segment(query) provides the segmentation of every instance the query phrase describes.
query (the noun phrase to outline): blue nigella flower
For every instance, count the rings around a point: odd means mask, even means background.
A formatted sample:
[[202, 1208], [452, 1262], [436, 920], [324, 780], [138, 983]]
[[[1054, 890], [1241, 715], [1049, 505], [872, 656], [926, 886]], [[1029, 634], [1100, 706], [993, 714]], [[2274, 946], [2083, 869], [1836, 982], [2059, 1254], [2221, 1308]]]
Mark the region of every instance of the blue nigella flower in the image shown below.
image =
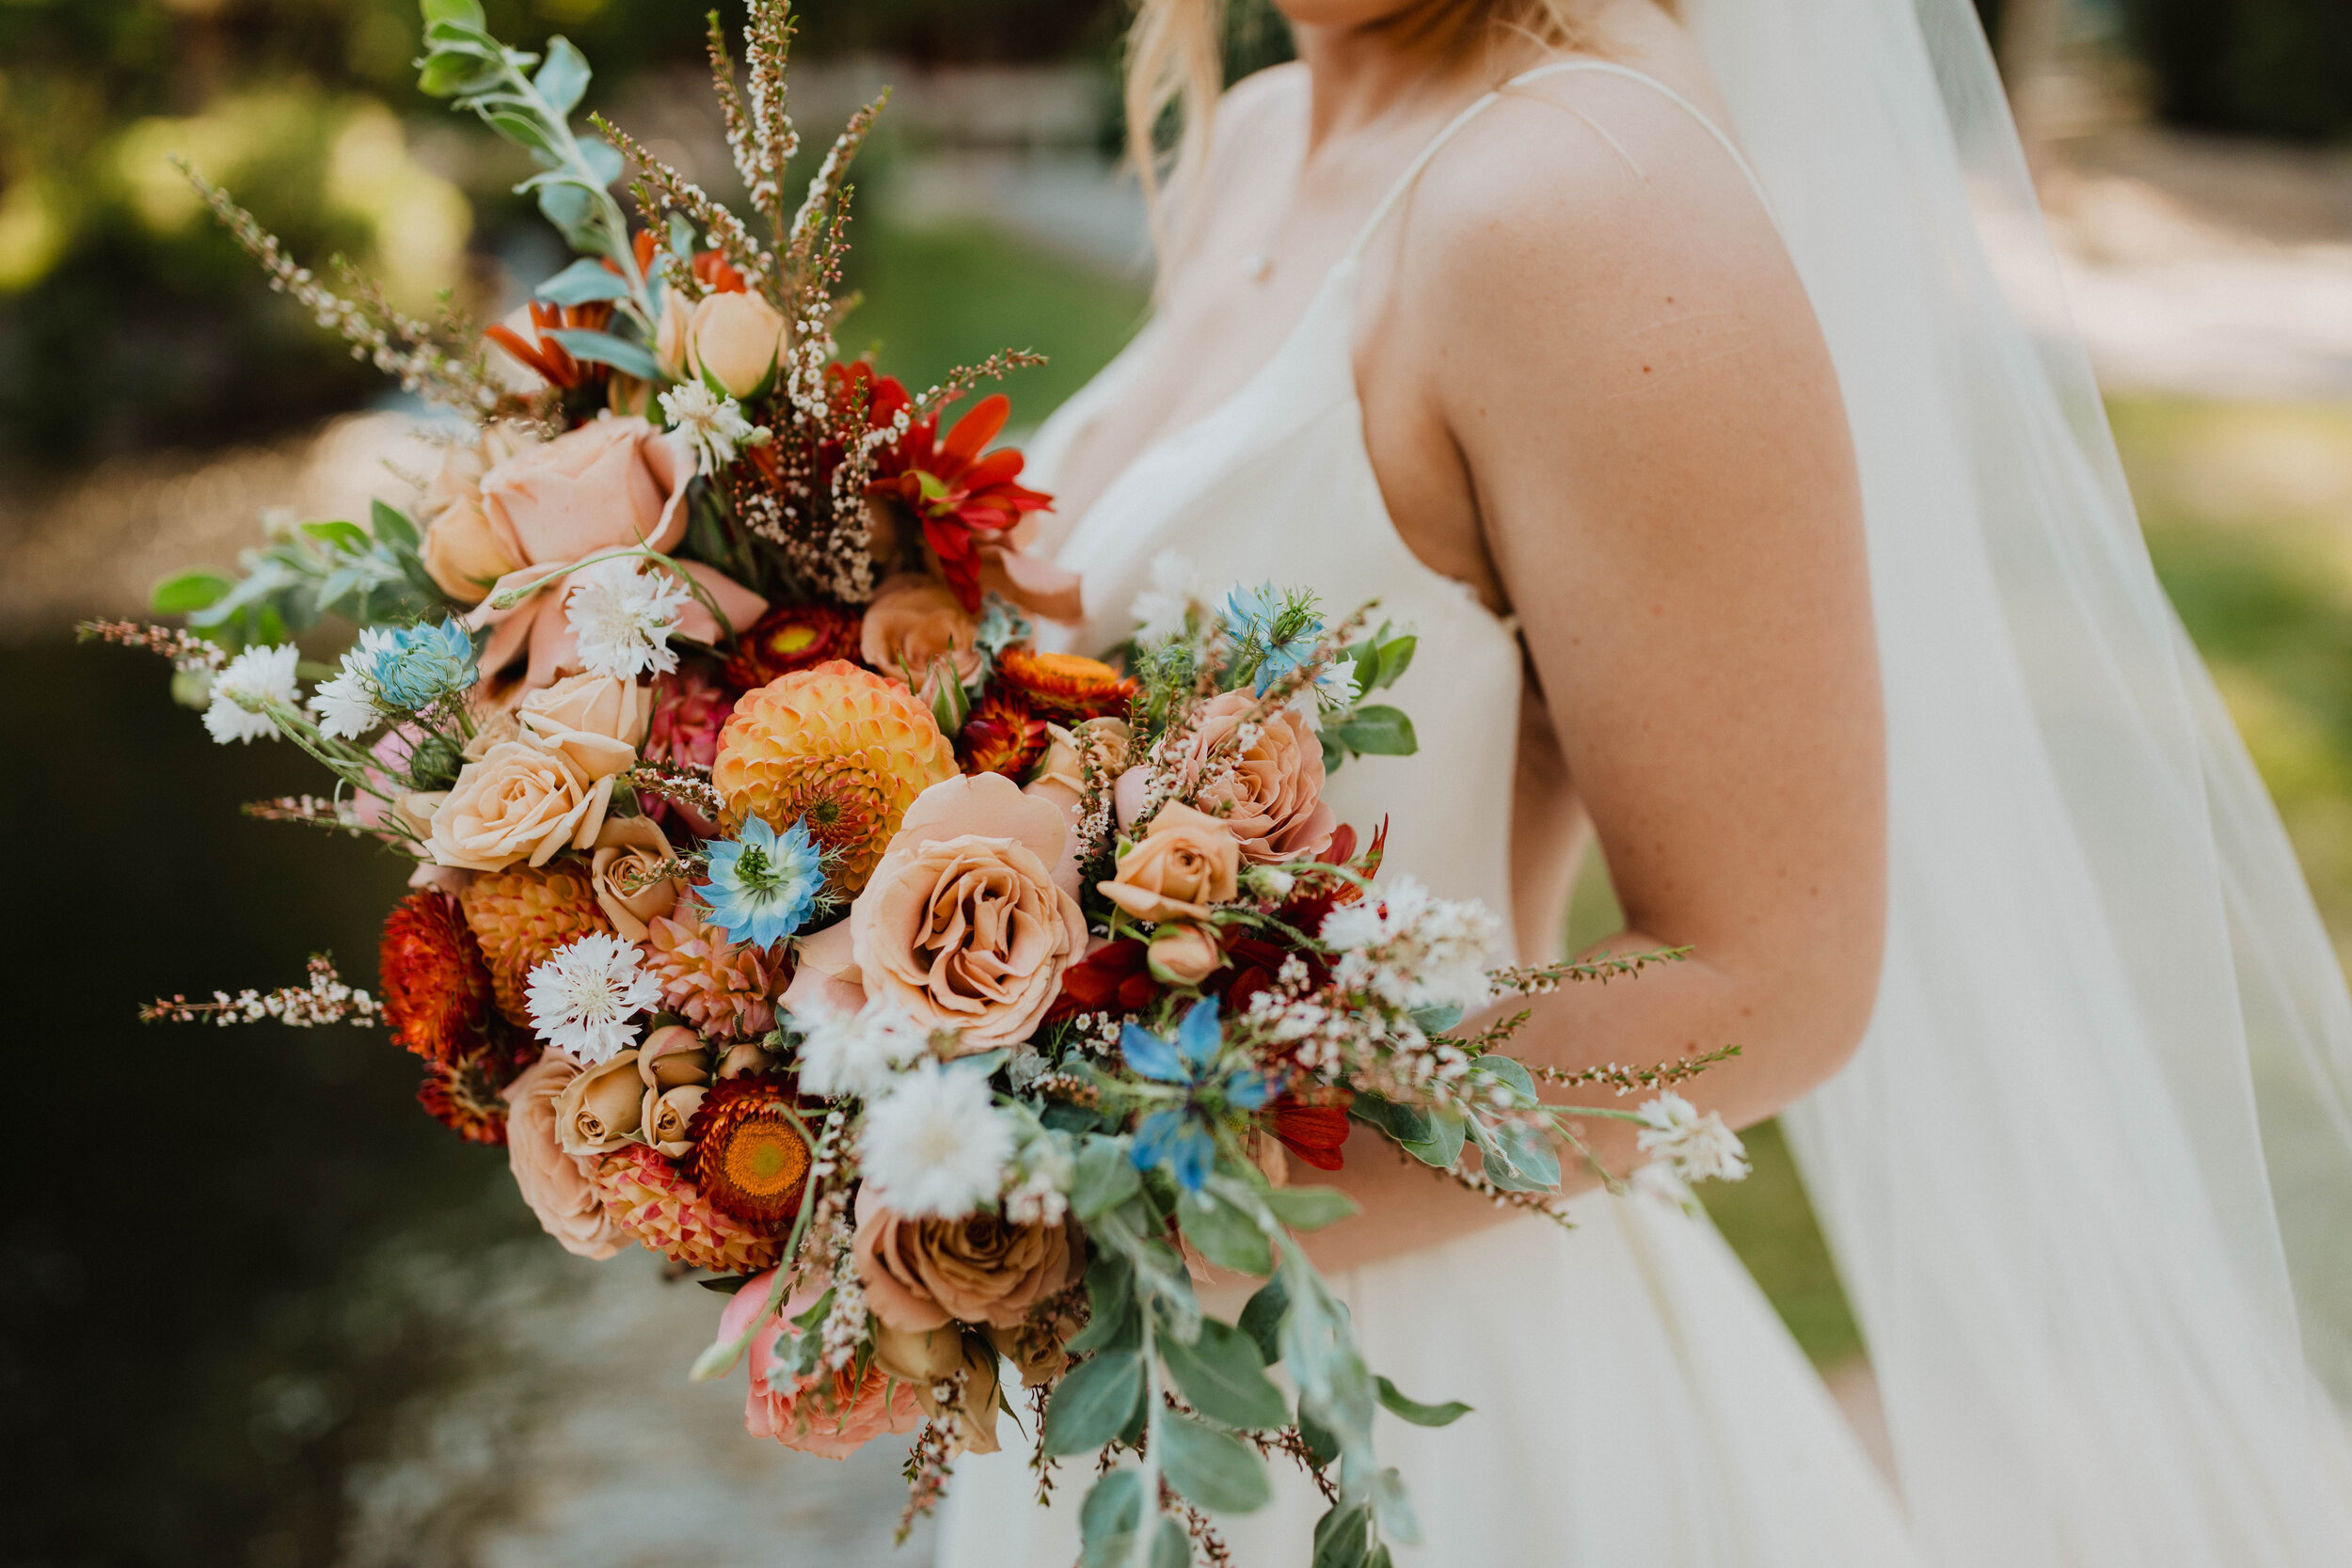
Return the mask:
[[821, 854], [803, 820], [781, 836], [757, 817], [747, 820], [738, 840], [712, 842], [707, 848], [707, 880], [694, 885], [709, 911], [710, 922], [723, 929], [732, 941], [765, 947], [800, 930], [814, 911], [825, 881]]
[[365, 638], [348, 664], [357, 661], [357, 671], [387, 709], [415, 712], [467, 690], [477, 679], [471, 639], [465, 627], [453, 620], [382, 631]]
[[1264, 1078], [1252, 1069], [1217, 1069], [1216, 1061], [1222, 1043], [1218, 1001], [1213, 997], [1197, 1002], [1182, 1018], [1173, 1042], [1131, 1023], [1122, 1028], [1120, 1046], [1128, 1067], [1141, 1077], [1187, 1088], [1185, 1105], [1154, 1110], [1143, 1118], [1136, 1132], [1131, 1157], [1139, 1168], [1166, 1167], [1183, 1189], [1198, 1193], [1209, 1176], [1216, 1151], [1212, 1120], [1223, 1111], [1254, 1111], [1265, 1105], [1270, 1094]]
[[1312, 655], [1323, 627], [1322, 620], [1304, 605], [1293, 606], [1269, 582], [1256, 587], [1236, 587], [1229, 594], [1221, 616], [1228, 633], [1239, 643], [1256, 640], [1263, 654], [1256, 672], [1256, 691], [1261, 695], [1279, 676], [1304, 664]]

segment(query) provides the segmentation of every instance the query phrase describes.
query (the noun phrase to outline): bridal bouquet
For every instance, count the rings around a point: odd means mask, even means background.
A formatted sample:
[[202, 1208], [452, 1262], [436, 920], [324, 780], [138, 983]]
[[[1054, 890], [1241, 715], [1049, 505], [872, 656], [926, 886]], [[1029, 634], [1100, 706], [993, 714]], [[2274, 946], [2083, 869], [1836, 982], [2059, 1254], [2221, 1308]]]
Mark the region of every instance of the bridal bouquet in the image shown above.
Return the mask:
[[[875, 111], [861, 113], [787, 213], [784, 7], [753, 5], [742, 91], [714, 20], [711, 53], [732, 147], [766, 238], [601, 120], [587, 138], [567, 124], [588, 68], [562, 39], [540, 59], [497, 43], [471, 0], [428, 0], [424, 83], [532, 150], [540, 206], [581, 253], [508, 325], [410, 321], [354, 275], [330, 292], [213, 186], [199, 188], [278, 281], [380, 363], [468, 420], [416, 509], [282, 530], [234, 576], [191, 572], [157, 593], [193, 629], [103, 623], [92, 633], [167, 654], [216, 740], [291, 739], [335, 776], [332, 790], [247, 809], [380, 840], [416, 868], [383, 930], [380, 998], [346, 986], [323, 958], [301, 987], [154, 1004], [164, 1020], [380, 1024], [422, 1064], [421, 1104], [463, 1138], [505, 1146], [521, 1196], [563, 1247], [597, 1259], [641, 1244], [730, 1297], [697, 1376], [749, 1363], [748, 1428], [801, 1449], [840, 1457], [883, 1433], [914, 1433], [908, 1517], [936, 1500], [956, 1454], [996, 1449], [1018, 1376], [1041, 1490], [1060, 1455], [1097, 1458], [1082, 1511], [1088, 1563], [1177, 1563], [1216, 1545], [1212, 1517], [1264, 1504], [1270, 1456], [1301, 1465], [1329, 1500], [1317, 1563], [1375, 1563], [1416, 1533], [1403, 1482], [1374, 1453], [1375, 1411], [1442, 1426], [1466, 1407], [1416, 1402], [1365, 1364], [1342, 1307], [1295, 1240], [1355, 1211], [1339, 1189], [1293, 1182], [1294, 1165], [1338, 1171], [1356, 1127], [1497, 1201], [1553, 1211], [1577, 1117], [1640, 1121], [1642, 1144], [1691, 1176], [1740, 1174], [1738, 1140], [1669, 1089], [1729, 1051], [1644, 1069], [1533, 1069], [1502, 1050], [1524, 1015], [1465, 1028], [1493, 1000], [1632, 973], [1666, 953], [1494, 970], [1495, 917], [1379, 871], [1383, 836], [1339, 823], [1322, 795], [1330, 768], [1415, 745], [1406, 715], [1371, 700], [1410, 665], [1414, 637], [1359, 611], [1334, 624], [1303, 589], [1242, 586], [1216, 605], [1169, 594], [1113, 663], [1039, 648], [1031, 617], [1073, 617], [1077, 584], [1016, 548], [1021, 521], [1050, 499], [1021, 485], [1002, 397], [983, 399], [941, 434], [942, 410], [1011, 354], [920, 395], [834, 352], [848, 163]], [[1265, 1281], [1232, 1323], [1203, 1313], [1193, 1277], [1206, 1264]], [[1654, 1094], [1639, 1110], [1547, 1103], [1538, 1081]], [[309, 665], [290, 637], [335, 615], [356, 634], [335, 665]], [[638, 166], [636, 230], [607, 194], [627, 155]]]

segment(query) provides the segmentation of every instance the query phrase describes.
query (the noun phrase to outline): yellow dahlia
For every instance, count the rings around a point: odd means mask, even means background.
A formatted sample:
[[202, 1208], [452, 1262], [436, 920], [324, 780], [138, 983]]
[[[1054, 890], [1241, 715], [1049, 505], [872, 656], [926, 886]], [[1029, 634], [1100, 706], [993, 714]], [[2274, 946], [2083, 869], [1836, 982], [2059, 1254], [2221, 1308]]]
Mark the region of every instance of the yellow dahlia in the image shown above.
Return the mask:
[[477, 875], [460, 895], [460, 904], [488, 968], [498, 1007], [507, 1020], [520, 1027], [531, 1023], [524, 998], [530, 971], [560, 947], [582, 935], [613, 929], [597, 902], [588, 878], [572, 872], [517, 867], [508, 871]]
[[748, 1275], [774, 1265], [780, 1256], [784, 1238], [740, 1222], [712, 1206], [689, 1179], [656, 1151], [643, 1144], [630, 1144], [600, 1158], [592, 1182], [611, 1222], [674, 1261], [726, 1275]]
[[1070, 654], [1042, 652], [1023, 645], [1006, 648], [998, 657], [997, 678], [1027, 699], [1029, 706], [1044, 717], [1068, 720], [1124, 715], [1139, 683], [1098, 660]]
[[734, 824], [755, 816], [781, 832], [804, 820], [812, 836], [831, 855], [837, 889], [850, 896], [862, 890], [880, 854], [917, 794], [960, 772], [953, 750], [924, 704], [902, 686], [837, 659], [781, 677], [739, 699], [720, 738], [711, 780], [725, 800]]
[[788, 1225], [797, 1213], [811, 1164], [810, 1148], [787, 1117], [793, 1099], [779, 1080], [739, 1075], [712, 1085], [693, 1114], [688, 1134], [694, 1140], [693, 1173], [698, 1188], [715, 1209], [767, 1229]]

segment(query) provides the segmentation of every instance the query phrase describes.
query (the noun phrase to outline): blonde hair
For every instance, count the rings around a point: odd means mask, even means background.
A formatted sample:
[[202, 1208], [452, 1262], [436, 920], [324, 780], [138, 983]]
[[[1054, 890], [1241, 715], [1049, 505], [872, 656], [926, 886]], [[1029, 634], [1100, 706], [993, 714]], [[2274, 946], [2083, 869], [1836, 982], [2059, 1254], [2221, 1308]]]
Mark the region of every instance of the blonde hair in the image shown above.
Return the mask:
[[[1123, 95], [1129, 153], [1136, 166], [1167, 254], [1163, 194], [1168, 189], [1184, 190], [1197, 183], [1205, 164], [1212, 120], [1224, 86], [1223, 44], [1229, 0], [1136, 0], [1136, 13], [1128, 34]], [[1490, 30], [1516, 32], [1552, 48], [1570, 49], [1593, 43], [1589, 0], [1458, 0], [1453, 15], [1465, 24], [1483, 19]], [[1178, 133], [1172, 151], [1162, 151], [1158, 130], [1170, 110], [1174, 109]]]

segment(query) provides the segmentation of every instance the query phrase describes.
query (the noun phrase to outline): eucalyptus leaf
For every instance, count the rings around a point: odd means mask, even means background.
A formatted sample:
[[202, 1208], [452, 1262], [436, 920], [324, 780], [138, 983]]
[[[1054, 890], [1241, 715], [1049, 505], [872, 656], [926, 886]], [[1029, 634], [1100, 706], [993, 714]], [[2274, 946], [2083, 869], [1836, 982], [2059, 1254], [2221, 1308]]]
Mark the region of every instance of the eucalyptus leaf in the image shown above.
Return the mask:
[[1288, 1291], [1279, 1273], [1250, 1297], [1240, 1315], [1237, 1326], [1258, 1346], [1263, 1365], [1273, 1366], [1280, 1360], [1279, 1342], [1282, 1319], [1288, 1308]]
[[198, 569], [178, 574], [159, 581], [151, 592], [151, 606], [154, 612], [168, 615], [186, 614], [211, 607], [230, 594], [235, 586], [234, 580], [221, 573], [208, 569]]
[[1125, 1568], [1133, 1557], [1136, 1536], [1132, 1529], [1085, 1539], [1076, 1568]]
[[304, 522], [299, 525], [300, 531], [308, 536], [346, 551], [364, 554], [371, 550], [373, 542], [367, 532], [351, 522], [339, 520]]
[[1375, 1515], [1381, 1530], [1388, 1537], [1406, 1544], [1418, 1544], [1420, 1536], [1417, 1517], [1411, 1506], [1407, 1491], [1400, 1472], [1391, 1466], [1382, 1470], [1375, 1477], [1371, 1490]]
[[1043, 1451], [1054, 1456], [1091, 1452], [1119, 1436], [1142, 1401], [1145, 1385], [1143, 1364], [1138, 1352], [1118, 1352], [1098, 1355], [1071, 1370], [1055, 1389], [1049, 1404], [1041, 1440]]
[[1319, 1229], [1361, 1212], [1359, 1203], [1339, 1189], [1325, 1186], [1273, 1187], [1263, 1195], [1263, 1199], [1279, 1220], [1295, 1230], [1309, 1231]]
[[441, 51], [428, 55], [420, 70], [419, 89], [427, 95], [438, 98], [455, 98], [485, 88], [501, 79], [501, 69], [469, 54]]
[[1457, 1006], [1444, 1005], [1440, 1006], [1428, 1006], [1412, 1009], [1409, 1014], [1415, 1024], [1425, 1033], [1434, 1034], [1450, 1030], [1460, 1022], [1464, 1011]]
[[1351, 1104], [1350, 1115], [1377, 1128], [1400, 1143], [1426, 1142], [1433, 1134], [1433, 1127], [1427, 1112], [1422, 1108], [1401, 1105], [1375, 1094], [1359, 1092]]
[[1089, 1491], [1080, 1509], [1081, 1538], [1090, 1546], [1098, 1541], [1112, 1536], [1132, 1537], [1142, 1521], [1143, 1502], [1141, 1476], [1131, 1469], [1114, 1469], [1102, 1476]]
[[1437, 1405], [1421, 1403], [1403, 1394], [1388, 1377], [1376, 1376], [1375, 1382], [1381, 1404], [1405, 1420], [1424, 1427], [1444, 1427], [1471, 1411], [1472, 1407], [1460, 1402], [1451, 1402]]
[[1141, 1179], [1122, 1141], [1107, 1137], [1090, 1136], [1082, 1139], [1077, 1156], [1071, 1196], [1072, 1208], [1081, 1221], [1089, 1221], [1119, 1207], [1141, 1189]]
[[1362, 689], [1369, 690], [1392, 686], [1411, 666], [1417, 648], [1417, 636], [1406, 634], [1398, 637], [1383, 639], [1380, 642], [1380, 666], [1375, 678], [1366, 680]]
[[593, 209], [593, 198], [589, 192], [576, 183], [550, 181], [538, 185], [537, 200], [541, 212], [576, 247], [586, 248], [587, 227]]
[[371, 502], [371, 524], [375, 541], [379, 544], [413, 552], [421, 543], [420, 532], [413, 521], [403, 512], [380, 499]]
[[1445, 1108], [1432, 1107], [1427, 1113], [1433, 1134], [1427, 1140], [1401, 1141], [1399, 1146], [1416, 1158], [1436, 1168], [1451, 1170], [1458, 1162], [1467, 1133], [1467, 1119], [1460, 1112]]
[[1327, 1467], [1341, 1455], [1341, 1444], [1336, 1434], [1302, 1408], [1295, 1423], [1311, 1458], [1318, 1468]]
[[1402, 710], [1382, 704], [1358, 707], [1343, 719], [1329, 727], [1338, 740], [1358, 753], [1384, 755], [1412, 755], [1418, 751], [1418, 741], [1411, 721]]
[[478, 29], [486, 26], [486, 19], [478, 0], [421, 0], [421, 14], [425, 24], [451, 23]]
[[533, 79], [533, 87], [559, 118], [568, 116], [583, 95], [591, 76], [590, 66], [581, 52], [564, 38], [559, 35], [549, 39], [545, 61]]
[[[1557, 1190], [1562, 1176], [1558, 1156], [1540, 1131], [1511, 1123], [1485, 1129], [1479, 1142], [1486, 1158], [1486, 1176], [1498, 1186], [1507, 1190], [1545, 1192]], [[1498, 1160], [1504, 1168], [1497, 1170]]]
[[534, 116], [507, 110], [492, 110], [484, 116], [485, 119], [505, 138], [532, 150], [555, 155], [555, 148], [543, 122]]
[[1178, 1204], [1178, 1221], [1186, 1239], [1211, 1262], [1221, 1268], [1256, 1276], [1271, 1275], [1275, 1264], [1269, 1240], [1254, 1220], [1214, 1193], [1203, 1192], [1185, 1196]]
[[1481, 1057], [1472, 1068], [1472, 1078], [1483, 1077], [1503, 1083], [1516, 1092], [1523, 1103], [1534, 1103], [1539, 1100], [1532, 1075], [1524, 1064], [1511, 1057], [1497, 1054]]
[[580, 258], [539, 285], [535, 292], [537, 297], [561, 305], [576, 305], [628, 298], [629, 292], [625, 280], [593, 259]]
[[1248, 1513], [1271, 1501], [1272, 1489], [1263, 1460], [1237, 1438], [1184, 1416], [1168, 1412], [1159, 1419], [1154, 1435], [1154, 1450], [1164, 1475], [1174, 1488], [1195, 1505], [1215, 1513]]
[[1263, 1359], [1251, 1338], [1237, 1327], [1204, 1317], [1198, 1338], [1190, 1345], [1170, 1341], [1160, 1344], [1161, 1358], [1185, 1399], [1203, 1416], [1225, 1426], [1249, 1430], [1277, 1429], [1288, 1423], [1288, 1404], [1279, 1389], [1264, 1375]]
[[626, 166], [620, 153], [608, 143], [597, 137], [591, 136], [580, 139], [578, 144], [581, 161], [601, 185], [609, 186], [620, 179]]
[[603, 363], [644, 380], [656, 381], [661, 378], [660, 367], [651, 353], [642, 346], [601, 331], [585, 328], [550, 329], [543, 335], [555, 341], [577, 359]]
[[1114, 1254], [1104, 1253], [1089, 1264], [1086, 1277], [1089, 1294], [1090, 1313], [1089, 1323], [1069, 1340], [1067, 1349], [1074, 1354], [1092, 1354], [1101, 1351], [1134, 1349], [1140, 1341], [1140, 1325], [1134, 1297], [1134, 1274], [1132, 1265]]
[[1336, 1503], [1315, 1524], [1311, 1568], [1362, 1568], [1366, 1556], [1370, 1520], [1368, 1504], [1342, 1502]]
[[1162, 1515], [1154, 1531], [1150, 1558], [1150, 1568], [1188, 1568], [1191, 1561], [1191, 1538], [1185, 1527], [1173, 1517]]

